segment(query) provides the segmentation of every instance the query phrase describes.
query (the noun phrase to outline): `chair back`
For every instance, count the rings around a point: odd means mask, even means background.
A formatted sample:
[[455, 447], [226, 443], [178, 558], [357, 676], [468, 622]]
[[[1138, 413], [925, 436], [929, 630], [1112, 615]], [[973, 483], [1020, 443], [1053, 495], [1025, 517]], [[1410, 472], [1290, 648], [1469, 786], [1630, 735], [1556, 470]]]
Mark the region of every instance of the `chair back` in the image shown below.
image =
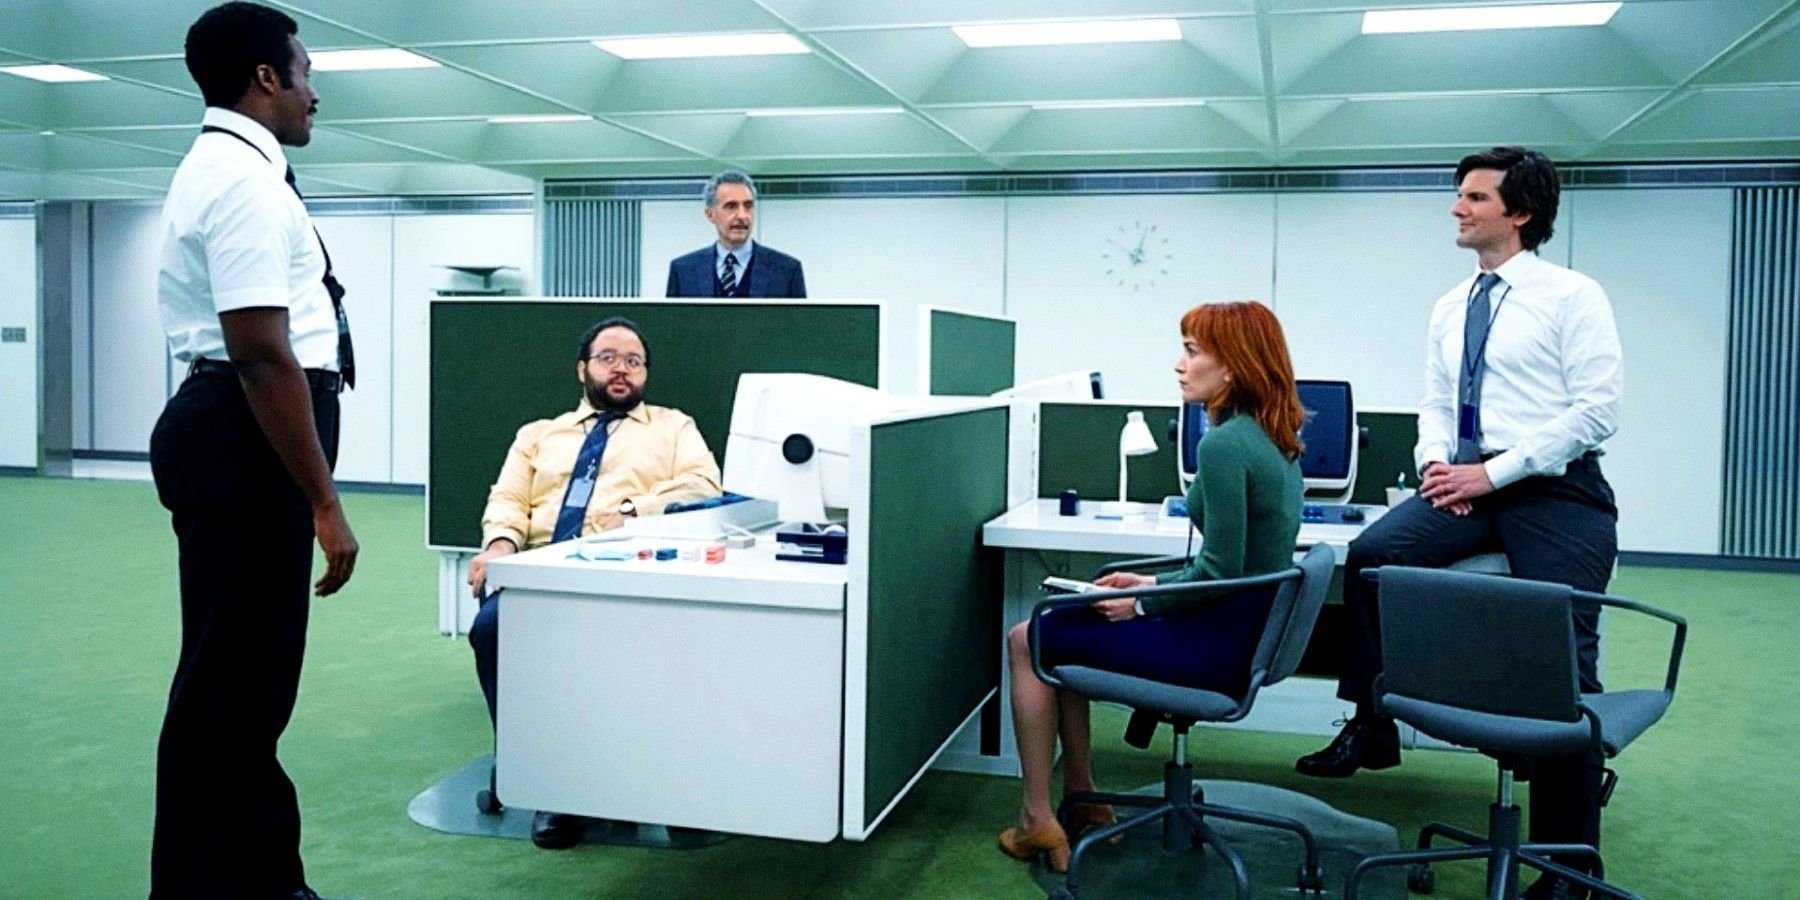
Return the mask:
[[1298, 563], [1302, 578], [1284, 582], [1279, 586], [1272, 603], [1269, 616], [1252, 661], [1252, 672], [1264, 672], [1263, 685], [1275, 684], [1292, 675], [1302, 659], [1329, 587], [1335, 563], [1334, 553], [1322, 543], [1313, 546]]
[[1382, 691], [1457, 708], [1498, 715], [1567, 722], [1580, 720], [1580, 700], [1571, 608], [1572, 589], [1565, 585], [1437, 569], [1383, 566], [1378, 574], [1382, 653]]

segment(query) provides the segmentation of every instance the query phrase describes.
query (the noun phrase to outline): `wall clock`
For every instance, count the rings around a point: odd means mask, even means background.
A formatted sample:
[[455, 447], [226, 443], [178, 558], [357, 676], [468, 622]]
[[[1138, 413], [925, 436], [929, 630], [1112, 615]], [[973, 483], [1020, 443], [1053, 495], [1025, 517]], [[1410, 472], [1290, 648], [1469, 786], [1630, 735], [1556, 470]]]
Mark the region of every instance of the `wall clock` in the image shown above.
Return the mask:
[[1120, 225], [1104, 240], [1102, 256], [1105, 277], [1116, 286], [1130, 289], [1135, 292], [1153, 288], [1159, 283], [1169, 281], [1174, 258], [1170, 239], [1154, 224], [1135, 221], [1130, 225]]

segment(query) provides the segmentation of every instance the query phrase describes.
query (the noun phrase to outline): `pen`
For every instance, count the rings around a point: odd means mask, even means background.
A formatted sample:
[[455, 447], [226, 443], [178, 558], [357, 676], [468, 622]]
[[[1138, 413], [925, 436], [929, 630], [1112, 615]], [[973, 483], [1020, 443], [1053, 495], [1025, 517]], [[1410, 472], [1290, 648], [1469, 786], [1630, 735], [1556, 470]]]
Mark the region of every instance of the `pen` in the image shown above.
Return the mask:
[[1397, 488], [1403, 493], [1406, 489], [1406, 474], [1404, 470], [1402, 470], [1398, 473], [1397, 480]]

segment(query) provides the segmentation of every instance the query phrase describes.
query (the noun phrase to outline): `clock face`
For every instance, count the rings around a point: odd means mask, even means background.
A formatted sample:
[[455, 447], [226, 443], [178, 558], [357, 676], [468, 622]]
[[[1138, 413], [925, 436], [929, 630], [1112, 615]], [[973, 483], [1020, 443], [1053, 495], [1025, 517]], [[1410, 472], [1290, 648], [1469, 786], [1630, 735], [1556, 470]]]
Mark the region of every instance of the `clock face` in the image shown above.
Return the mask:
[[1120, 225], [1105, 239], [1102, 255], [1104, 276], [1115, 285], [1136, 292], [1152, 288], [1169, 280], [1174, 259], [1169, 238], [1159, 230], [1158, 225], [1135, 221], [1130, 225]]

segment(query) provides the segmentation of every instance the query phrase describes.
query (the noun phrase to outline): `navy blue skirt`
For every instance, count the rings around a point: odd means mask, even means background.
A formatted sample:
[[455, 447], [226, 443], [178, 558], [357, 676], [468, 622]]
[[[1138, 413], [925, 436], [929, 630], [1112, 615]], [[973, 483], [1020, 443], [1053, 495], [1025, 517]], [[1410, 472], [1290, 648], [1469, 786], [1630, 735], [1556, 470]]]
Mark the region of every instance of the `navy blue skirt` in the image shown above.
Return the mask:
[[1208, 601], [1196, 601], [1195, 606], [1113, 623], [1090, 607], [1074, 606], [1049, 610], [1040, 620], [1039, 642], [1043, 667], [1047, 672], [1059, 665], [1076, 665], [1239, 697], [1247, 689], [1251, 661], [1266, 624], [1275, 588], [1264, 586], [1239, 591], [1229, 597]]

